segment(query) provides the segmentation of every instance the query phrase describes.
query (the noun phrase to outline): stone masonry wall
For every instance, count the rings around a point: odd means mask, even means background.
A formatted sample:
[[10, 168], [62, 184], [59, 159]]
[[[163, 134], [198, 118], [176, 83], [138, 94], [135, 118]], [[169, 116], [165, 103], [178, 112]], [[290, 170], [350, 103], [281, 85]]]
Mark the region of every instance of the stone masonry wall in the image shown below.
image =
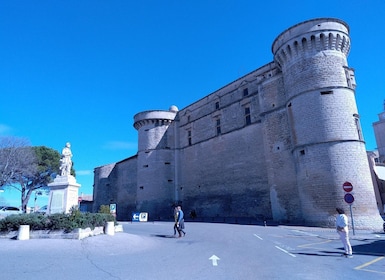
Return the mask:
[[172, 219], [172, 204], [181, 203], [186, 214], [194, 210], [199, 218], [237, 217], [258, 220], [273, 219], [278, 222], [300, 222], [306, 225], [334, 226], [335, 207], [349, 207], [343, 200], [342, 184], [347, 180], [354, 185], [356, 200], [352, 206], [358, 228], [381, 228], [382, 220], [378, 213], [356, 105], [354, 71], [347, 66], [347, 56], [350, 50], [349, 28], [343, 21], [336, 19], [315, 19], [295, 25], [279, 35], [272, 45], [274, 61], [267, 64], [210, 94], [179, 111], [174, 105], [167, 111], [145, 111], [134, 116], [134, 125], [138, 132], [139, 147], [137, 157], [112, 165], [96, 168], [94, 194], [96, 206], [112, 199], [124, 205], [123, 212], [129, 212], [134, 205], [136, 210], [149, 212], [150, 219]]

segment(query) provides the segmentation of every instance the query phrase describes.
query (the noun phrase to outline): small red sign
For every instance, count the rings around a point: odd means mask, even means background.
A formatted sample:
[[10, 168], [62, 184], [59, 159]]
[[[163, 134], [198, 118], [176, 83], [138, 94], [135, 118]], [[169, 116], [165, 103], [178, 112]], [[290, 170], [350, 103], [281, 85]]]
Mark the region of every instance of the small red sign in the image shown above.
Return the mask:
[[345, 192], [351, 192], [353, 190], [353, 186], [350, 182], [346, 182], [343, 184], [343, 188]]

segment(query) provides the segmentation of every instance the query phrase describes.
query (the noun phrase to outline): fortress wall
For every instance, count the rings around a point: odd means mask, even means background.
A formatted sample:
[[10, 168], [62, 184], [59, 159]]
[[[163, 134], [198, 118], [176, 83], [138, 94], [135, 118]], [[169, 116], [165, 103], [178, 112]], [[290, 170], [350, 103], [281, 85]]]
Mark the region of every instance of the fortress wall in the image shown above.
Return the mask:
[[300, 93], [307, 91], [318, 90], [322, 89], [326, 90], [335, 88], [339, 88], [343, 86], [347, 87], [347, 81], [345, 73], [345, 68], [347, 65], [346, 58], [339, 52], [329, 50], [325, 50], [312, 57], [306, 57], [306, 56], [295, 64], [290, 64], [284, 67], [285, 79], [285, 85], [288, 97], [289, 100]]
[[115, 194], [114, 201], [117, 205], [117, 220], [130, 220], [132, 216], [132, 212], [135, 212], [136, 208], [137, 188], [137, 157], [132, 157], [117, 164], [111, 178], [112, 185], [117, 189]]
[[354, 94], [350, 89], [344, 88], [337, 89], [325, 94], [321, 94], [322, 90], [306, 92], [298, 96], [289, 103], [291, 107], [288, 107], [291, 117], [291, 123], [293, 127], [293, 133], [295, 133], [295, 146], [305, 145], [309, 143], [315, 143], [331, 141], [348, 140], [360, 141], [360, 135], [358, 131], [356, 120], [357, 110]]
[[277, 71], [275, 75], [263, 82], [260, 86], [260, 97], [262, 125], [264, 144], [264, 149], [270, 194], [270, 201], [274, 220], [279, 221], [299, 221], [302, 219], [296, 175], [295, 164], [292, 154], [292, 137], [285, 106], [287, 100], [283, 80], [280, 71]]
[[109, 176], [115, 167], [116, 163], [112, 163], [114, 164], [110, 164], [98, 167], [94, 169], [94, 180], [93, 201], [94, 201], [93, 206], [93, 212], [98, 212], [100, 205], [106, 204], [106, 201], [109, 201], [110, 197], [112, 193], [110, 186]]
[[175, 176], [174, 155], [172, 150], [166, 149], [159, 149], [146, 152], [142, 152], [138, 154], [138, 159], [137, 172], [138, 176], [137, 197], [137, 203], [136, 207], [137, 211], [150, 213], [154, 219], [163, 218], [168, 218], [171, 212], [168, 210], [171, 208], [174, 201]]
[[137, 184], [136, 180], [137, 164], [137, 160], [135, 156], [117, 163], [95, 168], [94, 205], [94, 212], [98, 211], [101, 205], [108, 205], [112, 203], [117, 204], [117, 218], [123, 220], [127, 220], [131, 218], [131, 213], [135, 208], [136, 194]]
[[[260, 121], [260, 109], [258, 91], [261, 82], [264, 78], [260, 76], [272, 70], [269, 68], [263, 67], [239, 79], [180, 111], [178, 115], [180, 119], [179, 134], [179, 144], [182, 149], [179, 151], [180, 177], [178, 188], [179, 198], [183, 203], [185, 211], [195, 210], [198, 216], [205, 217], [252, 217], [260, 219], [272, 218], [269, 200], [269, 191], [266, 183], [267, 179], [263, 149], [263, 139]], [[251, 125], [246, 126], [245, 119], [245, 110], [247, 106], [250, 110]], [[217, 136], [217, 119], [220, 120], [221, 133]], [[188, 145], [188, 131], [191, 131], [192, 146]]]
[[354, 142], [335, 142], [333, 145], [325, 144], [325, 148], [314, 146], [307, 147], [304, 155], [298, 155], [298, 178], [301, 189], [300, 193], [304, 216], [308, 223], [326, 226], [334, 226], [335, 210], [336, 207], [342, 207], [348, 212], [350, 207], [344, 200], [345, 193], [342, 187], [343, 183], [349, 181], [354, 185], [353, 194], [355, 198], [352, 208], [355, 213], [355, 224], [361, 228], [374, 228], [381, 225], [381, 223], [373, 191], [373, 185], [368, 183], [371, 179], [367, 160], [365, 157], [365, 144], [358, 145]]
[[271, 218], [269, 200], [269, 193], [266, 182], [266, 173], [260, 124], [253, 124], [240, 131], [239, 130], [213, 138], [180, 151], [181, 161], [181, 186], [180, 195], [185, 211], [195, 210], [199, 217], [252, 217], [258, 219]]

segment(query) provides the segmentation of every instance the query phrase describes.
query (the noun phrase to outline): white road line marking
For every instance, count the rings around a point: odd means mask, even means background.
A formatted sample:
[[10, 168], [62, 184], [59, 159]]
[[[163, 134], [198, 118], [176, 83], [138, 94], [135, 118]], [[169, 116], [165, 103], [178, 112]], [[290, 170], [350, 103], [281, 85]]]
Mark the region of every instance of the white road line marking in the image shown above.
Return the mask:
[[256, 234], [253, 235], [261, 240], [263, 240], [263, 238], [262, 238]]
[[313, 236], [319, 236], [316, 234], [314, 234], [303, 231], [297, 230], [292, 230], [292, 232], [295, 232], [300, 233], [304, 235]]
[[275, 246], [276, 248], [291, 256], [293, 257], [297, 257], [293, 254], [292, 254], [285, 250], [277, 246]]

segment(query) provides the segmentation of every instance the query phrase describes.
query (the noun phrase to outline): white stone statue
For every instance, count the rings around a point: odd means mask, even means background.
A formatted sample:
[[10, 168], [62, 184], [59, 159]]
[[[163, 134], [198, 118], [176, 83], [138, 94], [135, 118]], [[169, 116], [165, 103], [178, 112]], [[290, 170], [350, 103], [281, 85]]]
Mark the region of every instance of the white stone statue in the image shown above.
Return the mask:
[[69, 142], [68, 141], [62, 151], [62, 156], [60, 160], [61, 164], [60, 168], [61, 172], [61, 176], [69, 176], [71, 172], [72, 163], [71, 156], [72, 158], [72, 153], [70, 149], [71, 146]]

